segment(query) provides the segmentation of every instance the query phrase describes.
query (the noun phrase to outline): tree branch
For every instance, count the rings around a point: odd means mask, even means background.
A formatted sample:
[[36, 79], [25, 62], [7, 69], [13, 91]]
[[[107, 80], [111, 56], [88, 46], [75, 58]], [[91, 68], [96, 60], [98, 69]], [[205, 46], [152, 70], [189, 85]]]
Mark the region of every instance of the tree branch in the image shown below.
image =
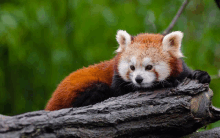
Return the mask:
[[0, 138], [10, 137], [16, 138], [21, 137], [130, 137], [134, 136], [138, 137], [142, 136], [155, 137], [170, 137], [168, 138], [183, 136], [195, 132], [197, 129], [220, 119], [220, 111], [211, 106], [212, 91], [209, 89], [207, 84], [199, 84], [195, 81], [186, 80], [176, 88], [158, 90], [151, 92], [139, 92], [131, 93], [118, 97], [113, 97], [100, 103], [93, 105], [77, 108], [73, 108], [63, 109], [51, 112], [47, 111], [36, 111], [10, 117], [0, 115]]
[[163, 32], [163, 35], [165, 35], [169, 33], [173, 28], [177, 20], [180, 16], [187, 5], [189, 1], [190, 0], [185, 0], [180, 8], [175, 16], [172, 21], [169, 25], [167, 29]]
[[220, 136], [220, 127], [216, 128], [214, 128], [210, 130], [200, 132], [196, 132], [185, 137], [183, 138], [219, 138]]

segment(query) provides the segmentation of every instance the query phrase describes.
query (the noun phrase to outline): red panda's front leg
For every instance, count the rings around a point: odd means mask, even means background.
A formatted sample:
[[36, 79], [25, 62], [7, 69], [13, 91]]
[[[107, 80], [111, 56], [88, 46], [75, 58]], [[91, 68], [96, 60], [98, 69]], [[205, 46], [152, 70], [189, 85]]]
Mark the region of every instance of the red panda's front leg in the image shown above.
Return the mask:
[[207, 72], [206, 71], [196, 70], [192, 72], [193, 73], [189, 75], [188, 78], [196, 80], [200, 81], [198, 82], [200, 83], [204, 83], [202, 84], [206, 83], [210, 83], [211, 79], [211, 78]]

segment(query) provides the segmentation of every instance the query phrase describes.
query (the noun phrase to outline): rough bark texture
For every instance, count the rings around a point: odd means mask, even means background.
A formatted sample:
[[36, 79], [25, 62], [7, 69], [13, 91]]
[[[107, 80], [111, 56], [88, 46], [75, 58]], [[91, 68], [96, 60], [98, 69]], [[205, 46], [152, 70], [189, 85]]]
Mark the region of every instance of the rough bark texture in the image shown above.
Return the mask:
[[[219, 111], [211, 105], [212, 92], [206, 84], [199, 84], [195, 81], [186, 80], [176, 88], [159, 90], [152, 92], [139, 92], [131, 93], [118, 97], [114, 97], [97, 104], [89, 106], [77, 108], [69, 108], [51, 112], [47, 111], [41, 111], [31, 112], [19, 115], [13, 116], [12, 117], [0, 115], [0, 138], [36, 137], [67, 137], [136, 137], [179, 137], [193, 133], [199, 128], [215, 121], [219, 120]], [[198, 133], [192, 134], [197, 136]], [[201, 132], [205, 135], [206, 132]]]
[[201, 132], [196, 132], [185, 137], [186, 138], [219, 138], [220, 136], [220, 127], [216, 128], [209, 130]]

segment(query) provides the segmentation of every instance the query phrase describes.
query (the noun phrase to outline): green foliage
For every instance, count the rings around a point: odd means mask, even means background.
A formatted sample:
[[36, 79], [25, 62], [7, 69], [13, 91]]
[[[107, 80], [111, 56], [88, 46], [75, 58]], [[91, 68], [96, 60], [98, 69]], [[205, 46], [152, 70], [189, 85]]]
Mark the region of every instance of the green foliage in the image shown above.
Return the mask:
[[[52, 0], [44, 1], [34, 0], [30, 1], [18, 0], [4, 0], [0, 2], [0, 69], [0, 114], [13, 115], [36, 110], [42, 110], [56, 87], [62, 79], [70, 73], [82, 67], [105, 60], [111, 59], [114, 55], [113, 53], [117, 46], [115, 36], [118, 29], [122, 29], [133, 35], [143, 32], [156, 33], [162, 33], [167, 27], [173, 18], [183, 1], [179, 0], [156, 1], [150, 0], [65, 0]], [[213, 1], [205, 0], [195, 0], [190, 2], [178, 21], [173, 30], [179, 30], [184, 32], [183, 46], [182, 49], [185, 56], [185, 60], [192, 69], [199, 69], [207, 71], [211, 75], [217, 75], [220, 68], [220, 50], [219, 46], [220, 42], [220, 19], [219, 17], [220, 11]], [[220, 107], [220, 84], [220, 79], [213, 79], [210, 86], [214, 92], [213, 105]], [[218, 122], [213, 125], [210, 125], [209, 128], [220, 126]]]

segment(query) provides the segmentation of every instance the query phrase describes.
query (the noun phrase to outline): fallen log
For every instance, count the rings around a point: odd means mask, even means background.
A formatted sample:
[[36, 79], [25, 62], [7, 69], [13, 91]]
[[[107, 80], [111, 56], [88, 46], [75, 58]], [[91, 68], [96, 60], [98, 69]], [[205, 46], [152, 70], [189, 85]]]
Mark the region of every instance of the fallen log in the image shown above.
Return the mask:
[[186, 138], [219, 138], [220, 136], [220, 127], [216, 128], [214, 128], [210, 130], [200, 132], [196, 132], [187, 136], [183, 137]]
[[44, 110], [26, 113], [14, 116], [6, 116], [0, 115], [0, 138], [37, 137], [107, 137], [170, 137], [168, 138], [185, 136], [194, 132], [198, 129], [208, 124], [216, 121], [220, 119], [220, 114], [219, 109], [217, 109], [211, 105], [211, 100], [213, 93], [207, 84], [200, 84], [196, 81], [187, 79], [176, 88], [165, 89], [148, 92], [141, 92], [129, 93], [125, 95], [108, 99], [100, 103], [83, 107], [63, 109], [56, 111], [49, 112]]

